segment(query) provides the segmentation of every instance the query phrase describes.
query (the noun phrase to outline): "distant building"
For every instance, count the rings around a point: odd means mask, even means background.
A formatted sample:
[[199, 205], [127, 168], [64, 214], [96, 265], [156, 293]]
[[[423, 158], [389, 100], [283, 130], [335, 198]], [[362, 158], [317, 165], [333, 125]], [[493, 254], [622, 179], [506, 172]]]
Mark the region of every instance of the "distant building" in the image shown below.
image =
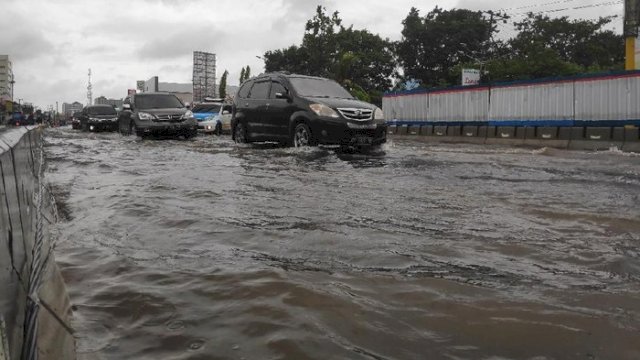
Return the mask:
[[75, 101], [77, 102], [69, 103], [63, 103], [62, 106], [62, 111], [64, 115], [68, 117], [73, 115], [74, 112], [82, 111], [83, 107], [84, 107], [82, 103]]
[[94, 104], [99, 105], [110, 105], [116, 108], [121, 109], [123, 105], [123, 100], [121, 99], [109, 99], [103, 96], [100, 96], [94, 100]]
[[0, 101], [13, 101], [13, 97], [14, 75], [12, 69], [12, 64], [10, 60], [8, 55], [0, 55]]
[[152, 76], [149, 80], [145, 81], [137, 81], [138, 90], [142, 92], [165, 92], [174, 94], [184, 103], [192, 103], [193, 101], [192, 84], [188, 83], [171, 83], [159, 82], [158, 76]]

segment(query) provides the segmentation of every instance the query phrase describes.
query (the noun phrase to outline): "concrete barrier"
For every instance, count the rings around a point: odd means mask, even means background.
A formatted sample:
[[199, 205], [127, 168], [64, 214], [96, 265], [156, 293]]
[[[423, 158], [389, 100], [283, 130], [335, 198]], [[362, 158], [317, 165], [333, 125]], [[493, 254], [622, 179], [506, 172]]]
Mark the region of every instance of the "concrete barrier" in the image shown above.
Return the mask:
[[422, 125], [420, 129], [420, 135], [423, 136], [432, 136], [433, 134], [433, 125]]
[[[8, 129], [0, 133], [0, 174], [2, 178], [0, 185], [0, 263], [0, 323], [0, 329], [6, 329], [7, 348], [3, 350], [7, 359], [18, 359], [26, 356], [25, 337], [26, 316], [28, 305], [26, 290], [28, 289], [32, 267], [35, 237], [37, 205], [34, 200], [35, 195], [39, 190], [40, 148], [42, 128], [22, 128]], [[38, 293], [39, 305], [36, 309], [37, 319], [37, 353], [40, 359], [75, 359], [75, 343], [70, 325], [71, 315], [70, 304], [66, 289], [53, 255], [50, 254], [43, 273], [43, 282]], [[43, 205], [39, 213], [49, 221], [53, 221], [51, 196], [45, 190]], [[45, 242], [42, 248], [46, 252], [49, 246], [46, 222], [43, 231]]]
[[446, 136], [447, 134], [447, 126], [434, 126], [434, 136]]
[[559, 139], [560, 128], [556, 127], [525, 127], [524, 130], [525, 135], [524, 144], [529, 146], [542, 147], [548, 147], [564, 149], [568, 147], [570, 132], [566, 130], [566, 140]]
[[607, 150], [611, 148], [615, 148], [622, 149], [623, 145], [623, 141], [614, 141], [612, 137], [612, 127], [587, 127], [585, 128], [573, 128], [572, 133], [572, 138], [569, 144], [569, 149], [582, 150]]
[[519, 133], [517, 132], [516, 127], [497, 127], [495, 131], [494, 137], [488, 136], [485, 143], [489, 144], [506, 145], [520, 145], [524, 144], [524, 136], [525, 134], [523, 130]]
[[447, 136], [452, 137], [458, 137], [462, 135], [461, 130], [461, 126], [448, 126], [446, 132]]
[[624, 139], [623, 150], [630, 152], [636, 152], [640, 153], [640, 129], [637, 127], [624, 127]]
[[502, 127], [489, 126], [425, 125], [419, 126], [412, 125], [397, 128], [396, 135], [420, 135], [426, 137], [426, 141], [445, 143], [465, 143], [509, 145], [517, 146], [522, 145], [541, 147], [550, 147], [563, 149], [588, 150], [607, 150], [614, 147], [625, 151], [640, 152], [640, 130], [637, 126], [617, 127]]
[[480, 127], [476, 126], [462, 126], [462, 137], [464, 137], [463, 141], [469, 143], [482, 144], [485, 142], [486, 134], [486, 127], [483, 127], [482, 136], [480, 133]]

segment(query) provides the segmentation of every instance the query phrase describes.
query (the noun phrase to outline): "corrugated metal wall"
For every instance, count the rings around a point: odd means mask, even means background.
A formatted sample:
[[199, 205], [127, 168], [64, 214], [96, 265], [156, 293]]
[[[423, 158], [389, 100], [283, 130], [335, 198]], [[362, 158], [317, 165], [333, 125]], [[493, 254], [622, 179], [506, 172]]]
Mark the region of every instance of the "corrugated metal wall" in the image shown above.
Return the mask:
[[640, 122], [640, 72], [635, 72], [616, 75], [596, 76], [588, 78], [580, 77], [555, 81], [502, 84], [493, 87], [461, 89], [457, 88], [394, 94], [387, 94], [383, 99], [383, 110], [388, 121], [400, 124], [443, 122], [486, 122], [494, 125], [507, 124], [511, 126], [565, 126], [570, 125], [575, 121], [592, 121], [599, 126], [606, 126], [606, 121], [629, 121]]
[[599, 80], [588, 80], [576, 81], [575, 86], [575, 119], [588, 121], [609, 120], [633, 120], [640, 119], [640, 77], [622, 77], [624, 78], [610, 79], [605, 81]]
[[489, 119], [493, 121], [510, 120], [521, 120], [525, 121], [536, 120], [573, 120], [573, 112], [574, 82], [560, 82], [558, 83], [538, 84], [498, 87], [492, 88]]
[[487, 121], [488, 110], [489, 106], [489, 88], [482, 88], [469, 91], [441, 92], [437, 92], [429, 94], [429, 110], [427, 118], [428, 121], [440, 122], [444, 121], [451, 122], [468, 122]]

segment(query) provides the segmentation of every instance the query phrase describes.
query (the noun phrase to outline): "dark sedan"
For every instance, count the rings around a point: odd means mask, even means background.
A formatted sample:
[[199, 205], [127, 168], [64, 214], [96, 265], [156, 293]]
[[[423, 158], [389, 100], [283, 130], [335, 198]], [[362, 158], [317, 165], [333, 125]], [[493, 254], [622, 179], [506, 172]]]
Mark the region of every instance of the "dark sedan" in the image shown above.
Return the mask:
[[80, 128], [84, 131], [113, 131], [117, 130], [117, 113], [114, 107], [110, 105], [92, 105], [84, 108], [78, 117], [80, 124]]

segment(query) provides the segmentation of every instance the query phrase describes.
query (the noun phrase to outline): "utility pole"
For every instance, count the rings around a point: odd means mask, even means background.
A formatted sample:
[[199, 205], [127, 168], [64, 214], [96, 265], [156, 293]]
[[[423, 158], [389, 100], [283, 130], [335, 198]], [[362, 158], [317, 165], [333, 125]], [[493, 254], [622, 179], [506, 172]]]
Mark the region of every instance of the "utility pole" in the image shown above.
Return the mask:
[[87, 94], [88, 106], [91, 106], [92, 104], [92, 93], [91, 74], [91, 70], [89, 67], [88, 72], [88, 77]]
[[624, 30], [625, 42], [625, 70], [633, 70], [640, 69], [640, 56], [636, 51], [640, 46], [637, 42], [640, 41], [639, 35], [640, 25], [640, 0], [625, 0]]

